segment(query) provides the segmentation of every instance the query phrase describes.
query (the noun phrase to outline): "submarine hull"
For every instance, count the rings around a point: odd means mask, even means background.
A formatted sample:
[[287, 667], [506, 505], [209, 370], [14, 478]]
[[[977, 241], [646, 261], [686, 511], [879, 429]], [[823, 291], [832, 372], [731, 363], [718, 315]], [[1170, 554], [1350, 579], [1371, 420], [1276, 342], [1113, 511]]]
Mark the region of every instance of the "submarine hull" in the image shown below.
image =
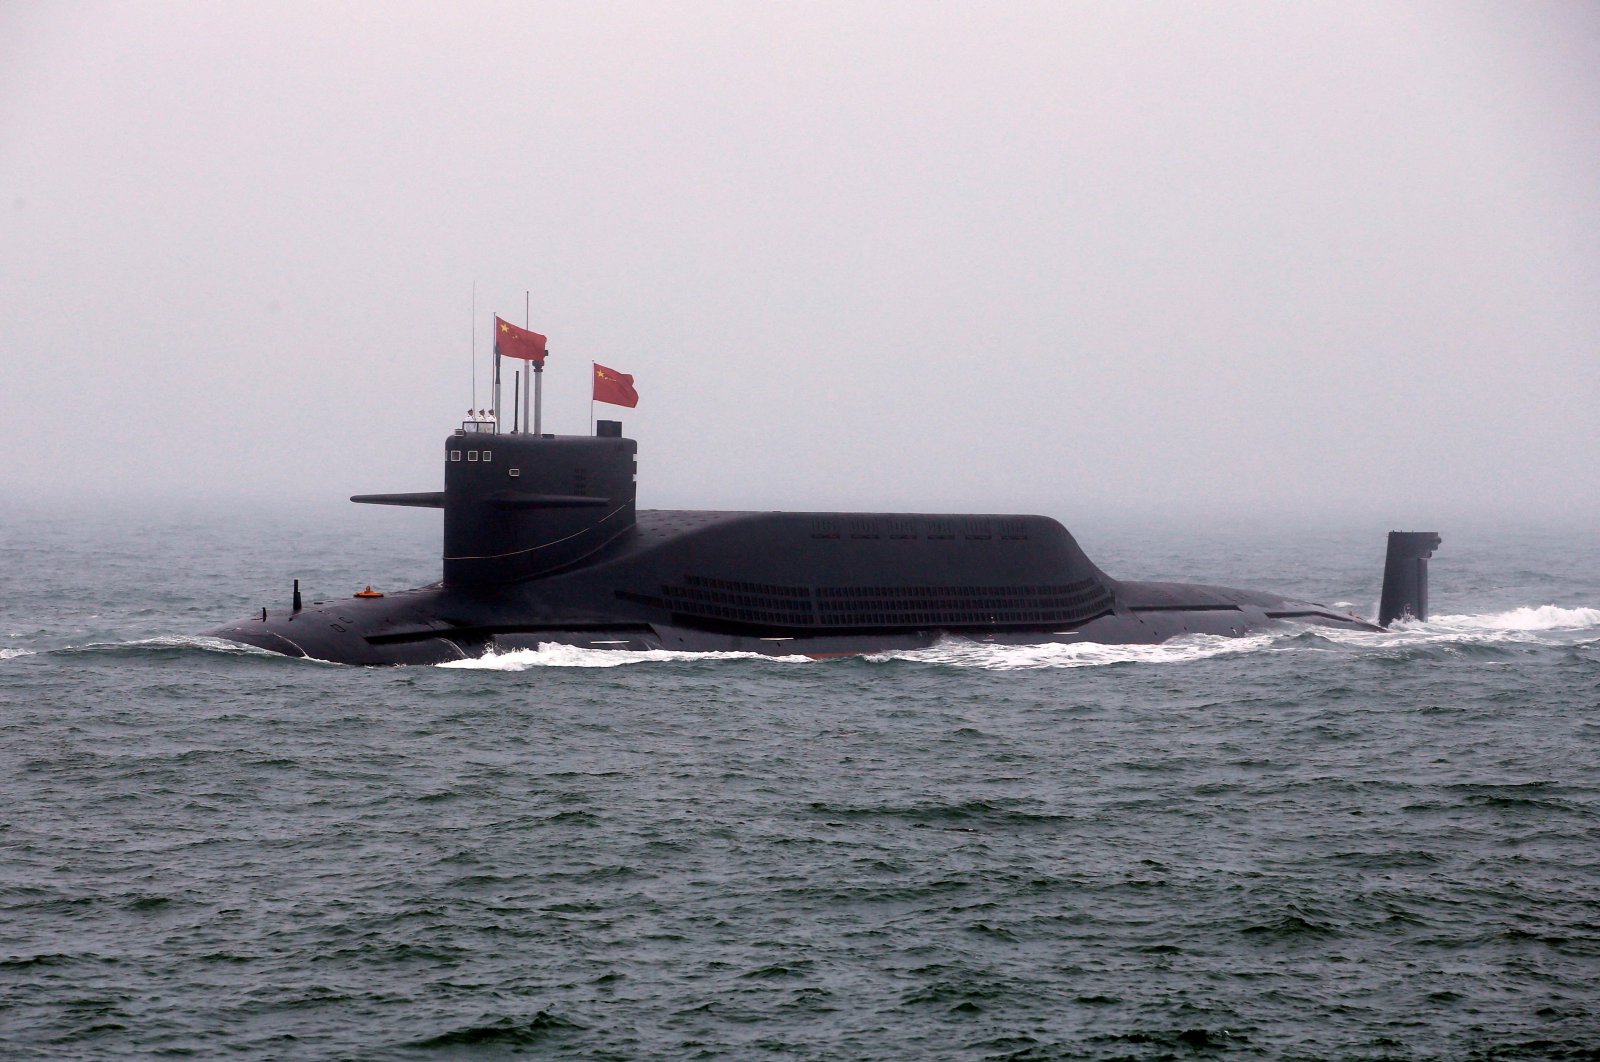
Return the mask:
[[[308, 606], [297, 613], [286, 610], [237, 622], [207, 632], [213, 636], [287, 655], [337, 663], [374, 666], [443, 663], [553, 644], [604, 650], [712, 652], [739, 652], [820, 658], [928, 648], [951, 636], [995, 644], [1155, 644], [1178, 636], [1198, 634], [1239, 637], [1291, 623], [1307, 623], [1351, 630], [1377, 631], [1382, 629], [1360, 618], [1309, 603], [1280, 600], [1232, 605], [1216, 600], [1192, 610], [1119, 608], [1074, 627], [984, 624], [798, 632], [791, 628], [712, 629], [683, 623], [616, 620], [610, 623], [529, 621], [537, 605], [531, 601], [523, 615], [509, 602], [484, 603], [483, 609], [467, 609], [444, 590], [424, 588], [374, 602], [365, 600]], [[409, 611], [434, 606], [451, 612], [456, 623], [421, 622]], [[405, 600], [405, 611], [382, 607], [384, 602]]]
[[[1319, 604], [1223, 587], [1113, 580], [1091, 564], [1061, 525], [1044, 517], [684, 512], [646, 512], [632, 532], [580, 566], [504, 586], [438, 584], [376, 598], [353, 598], [276, 610], [208, 632], [214, 636], [296, 656], [359, 665], [436, 664], [552, 643], [598, 649], [750, 652], [821, 657], [926, 648], [949, 636], [1006, 644], [1059, 643], [1151, 644], [1185, 634], [1240, 636], [1291, 621], [1365, 630], [1379, 629], [1358, 617]], [[1003, 538], [991, 529], [1002, 523], [1013, 529]], [[953, 520], [975, 530], [950, 532]]]
[[1318, 604], [1258, 592], [1189, 584], [1118, 581], [1095, 567], [1061, 523], [1044, 516], [635, 510], [635, 443], [614, 432], [595, 437], [455, 434], [447, 440], [443, 492], [357, 496], [356, 501], [444, 509], [444, 577], [438, 584], [401, 592], [274, 609], [211, 631], [214, 636], [293, 656], [358, 665], [435, 664], [550, 643], [602, 649], [748, 652], [819, 657], [924, 648], [948, 636], [1015, 644], [1050, 642], [1153, 643], [1184, 634], [1238, 636], [1289, 621], [1377, 631], [1362, 618]]

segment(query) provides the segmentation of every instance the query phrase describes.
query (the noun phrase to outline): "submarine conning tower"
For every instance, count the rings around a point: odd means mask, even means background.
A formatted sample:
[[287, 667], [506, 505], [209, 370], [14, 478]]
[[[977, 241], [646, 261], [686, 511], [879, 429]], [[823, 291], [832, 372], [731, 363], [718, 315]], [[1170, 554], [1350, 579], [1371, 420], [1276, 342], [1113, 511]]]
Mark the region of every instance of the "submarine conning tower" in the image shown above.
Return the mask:
[[477, 586], [500, 585], [542, 576], [578, 563], [634, 527], [636, 441], [621, 437], [621, 423], [601, 420], [596, 437], [458, 432], [446, 439], [443, 547], [443, 577], [447, 585]]

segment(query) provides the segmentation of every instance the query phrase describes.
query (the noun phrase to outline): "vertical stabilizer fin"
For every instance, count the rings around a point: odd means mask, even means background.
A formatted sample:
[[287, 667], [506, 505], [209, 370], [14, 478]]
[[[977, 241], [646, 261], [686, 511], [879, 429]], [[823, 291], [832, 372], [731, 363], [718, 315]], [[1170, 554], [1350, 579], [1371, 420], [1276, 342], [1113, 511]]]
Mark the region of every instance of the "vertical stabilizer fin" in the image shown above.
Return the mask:
[[1389, 535], [1378, 621], [1379, 626], [1387, 628], [1397, 619], [1427, 620], [1428, 616], [1428, 560], [1441, 543], [1441, 537], [1436, 532], [1411, 532], [1391, 531]]

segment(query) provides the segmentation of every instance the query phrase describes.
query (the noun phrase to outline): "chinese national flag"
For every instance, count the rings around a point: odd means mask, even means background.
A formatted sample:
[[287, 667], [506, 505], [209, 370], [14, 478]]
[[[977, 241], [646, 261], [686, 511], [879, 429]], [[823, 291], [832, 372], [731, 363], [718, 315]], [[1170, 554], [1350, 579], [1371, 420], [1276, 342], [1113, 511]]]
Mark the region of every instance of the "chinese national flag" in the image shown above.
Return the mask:
[[633, 408], [637, 406], [638, 395], [633, 385], [634, 377], [594, 363], [593, 397], [595, 401]]
[[504, 321], [496, 315], [495, 350], [500, 356], [526, 360], [541, 367], [545, 362], [547, 337]]

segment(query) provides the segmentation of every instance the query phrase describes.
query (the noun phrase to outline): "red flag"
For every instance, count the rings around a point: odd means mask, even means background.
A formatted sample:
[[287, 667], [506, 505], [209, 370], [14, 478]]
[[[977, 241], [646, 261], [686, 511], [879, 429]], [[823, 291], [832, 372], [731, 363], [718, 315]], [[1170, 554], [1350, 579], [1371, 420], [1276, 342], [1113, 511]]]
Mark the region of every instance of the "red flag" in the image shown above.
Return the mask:
[[495, 350], [500, 356], [526, 360], [542, 367], [545, 361], [547, 337], [504, 321], [496, 315]]
[[634, 377], [594, 363], [593, 400], [632, 408], [637, 406], [638, 395], [633, 385]]

